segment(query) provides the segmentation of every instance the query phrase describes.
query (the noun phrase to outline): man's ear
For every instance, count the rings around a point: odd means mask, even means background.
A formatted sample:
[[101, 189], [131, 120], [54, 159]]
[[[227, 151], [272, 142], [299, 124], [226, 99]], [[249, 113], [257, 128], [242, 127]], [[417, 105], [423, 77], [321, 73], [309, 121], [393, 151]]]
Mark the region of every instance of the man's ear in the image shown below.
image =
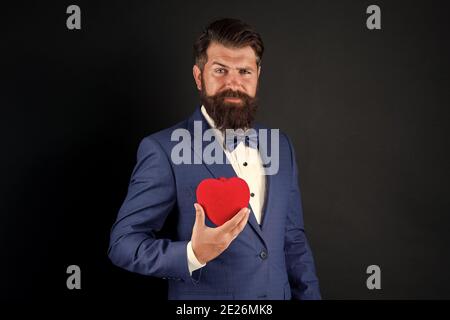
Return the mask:
[[197, 88], [200, 92], [202, 90], [201, 73], [201, 72], [200, 68], [196, 65], [194, 65], [193, 68], [193, 76], [196, 83]]

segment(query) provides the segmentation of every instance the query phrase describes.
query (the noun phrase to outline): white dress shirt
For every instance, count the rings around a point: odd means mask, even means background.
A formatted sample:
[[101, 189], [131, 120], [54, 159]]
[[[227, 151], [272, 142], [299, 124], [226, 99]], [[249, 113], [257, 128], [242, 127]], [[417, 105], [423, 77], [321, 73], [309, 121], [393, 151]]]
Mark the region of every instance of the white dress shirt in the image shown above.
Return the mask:
[[[264, 205], [266, 184], [264, 170], [258, 149], [252, 148], [245, 145], [245, 143], [239, 143], [235, 149], [230, 152], [227, 148], [223, 148], [224, 152], [238, 177], [246, 181], [249, 187], [251, 195], [250, 198], [250, 205], [257, 221], [260, 225], [262, 218], [262, 210]], [[207, 264], [201, 264], [196, 258], [192, 248], [191, 241], [187, 245], [187, 253], [189, 272], [191, 273]], [[220, 145], [224, 145], [223, 143], [225, 138], [222, 132], [215, 127], [214, 121], [208, 114], [204, 106], [202, 106], [201, 111], [207, 122], [214, 131], [215, 136]]]

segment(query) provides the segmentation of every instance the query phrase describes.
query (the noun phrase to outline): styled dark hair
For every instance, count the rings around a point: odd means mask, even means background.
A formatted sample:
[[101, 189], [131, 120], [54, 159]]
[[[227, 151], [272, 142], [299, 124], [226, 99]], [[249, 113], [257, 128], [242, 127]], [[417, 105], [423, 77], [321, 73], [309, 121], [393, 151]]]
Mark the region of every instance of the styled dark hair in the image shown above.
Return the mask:
[[207, 56], [206, 52], [209, 46], [212, 42], [216, 42], [230, 48], [241, 48], [249, 45], [254, 51], [256, 55], [257, 65], [260, 66], [264, 50], [264, 46], [261, 36], [249, 25], [239, 19], [223, 18], [225, 19], [216, 20], [207, 25], [194, 44], [194, 52], [195, 64], [202, 70], [207, 61]]

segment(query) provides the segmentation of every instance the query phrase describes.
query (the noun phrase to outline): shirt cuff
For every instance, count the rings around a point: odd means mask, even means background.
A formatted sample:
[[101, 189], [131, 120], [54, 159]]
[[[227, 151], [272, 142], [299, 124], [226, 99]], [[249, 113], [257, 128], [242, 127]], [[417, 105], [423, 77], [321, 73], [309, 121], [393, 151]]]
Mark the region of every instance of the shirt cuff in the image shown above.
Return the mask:
[[188, 267], [190, 275], [192, 275], [192, 272], [205, 266], [206, 264], [207, 263], [204, 264], [200, 263], [196, 257], [193, 251], [191, 241], [189, 241], [187, 245], [187, 253]]

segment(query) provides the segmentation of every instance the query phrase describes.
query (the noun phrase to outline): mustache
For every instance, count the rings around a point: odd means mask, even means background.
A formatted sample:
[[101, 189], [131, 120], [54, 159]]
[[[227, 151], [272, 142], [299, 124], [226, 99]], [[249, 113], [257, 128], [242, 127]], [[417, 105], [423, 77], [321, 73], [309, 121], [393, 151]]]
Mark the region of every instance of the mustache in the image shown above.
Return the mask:
[[218, 93], [213, 97], [217, 99], [223, 100], [227, 98], [240, 98], [240, 99], [245, 101], [251, 99], [251, 97], [245, 93], [238, 90], [227, 89]]

